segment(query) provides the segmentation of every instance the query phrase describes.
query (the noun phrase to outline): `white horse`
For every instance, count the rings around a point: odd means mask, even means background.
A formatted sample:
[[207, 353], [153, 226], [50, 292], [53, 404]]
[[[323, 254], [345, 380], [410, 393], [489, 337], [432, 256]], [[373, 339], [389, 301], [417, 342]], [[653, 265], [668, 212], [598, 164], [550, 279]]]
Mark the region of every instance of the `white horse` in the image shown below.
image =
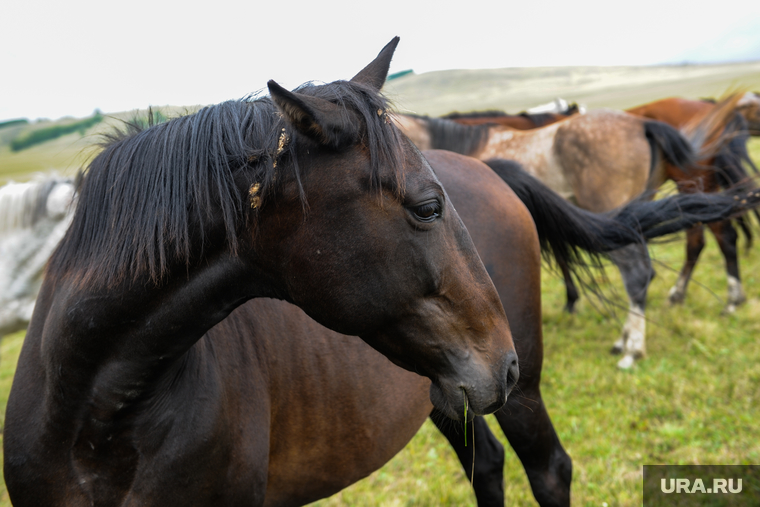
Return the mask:
[[[558, 97], [553, 100], [553, 101], [530, 108], [526, 110], [526, 113], [531, 114], [541, 114], [546, 113], [563, 114], [567, 114], [571, 106], [565, 99]], [[579, 114], [585, 114], [587, 108], [582, 104], [573, 104], [577, 106]]]
[[31, 318], [38, 292], [41, 285], [43, 272], [49, 258], [70, 224], [75, 193], [75, 185], [71, 179], [49, 174], [36, 176], [32, 181], [24, 183], [8, 183], [0, 188], [0, 341], [4, 335], [26, 329]]

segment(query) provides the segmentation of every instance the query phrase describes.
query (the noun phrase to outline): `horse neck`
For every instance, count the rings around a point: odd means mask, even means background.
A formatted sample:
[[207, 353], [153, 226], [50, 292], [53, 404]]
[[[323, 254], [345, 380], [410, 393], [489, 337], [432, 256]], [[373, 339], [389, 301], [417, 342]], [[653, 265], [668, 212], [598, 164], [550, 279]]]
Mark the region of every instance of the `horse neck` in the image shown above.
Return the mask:
[[206, 261], [203, 266], [188, 272], [180, 268], [168, 282], [159, 286], [148, 283], [131, 283], [115, 288], [83, 286], [64, 277], [46, 277], [28, 337], [42, 347], [42, 360], [47, 371], [57, 372], [48, 381], [65, 388], [68, 395], [52, 408], [51, 417], [60, 419], [75, 412], [86, 422], [88, 417], [103, 421], [112, 421], [129, 406], [144, 401], [176, 366], [180, 358], [212, 327], [223, 319], [246, 299], [271, 293], [263, 279], [257, 283], [258, 272], [235, 258], [223, 254]]

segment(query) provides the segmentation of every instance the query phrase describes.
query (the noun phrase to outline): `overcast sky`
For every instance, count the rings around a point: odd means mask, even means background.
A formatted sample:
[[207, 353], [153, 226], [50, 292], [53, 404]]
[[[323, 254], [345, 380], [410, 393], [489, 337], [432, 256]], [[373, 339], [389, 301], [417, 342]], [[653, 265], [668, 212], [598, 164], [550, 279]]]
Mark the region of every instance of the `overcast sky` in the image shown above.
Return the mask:
[[24, 116], [31, 119], [88, 116], [96, 107], [107, 113], [154, 106], [207, 104], [240, 97], [264, 88], [270, 78], [291, 89], [308, 80], [325, 81], [351, 78], [395, 35], [402, 37], [390, 72], [411, 69], [418, 73], [453, 68], [493, 68], [523, 66], [610, 65], [642, 65], [668, 63], [760, 60], [760, 1], [726, 0], [706, 4], [692, 0], [571, 1], [505, 0], [479, 2], [471, 0], [447, 1], [388, 0], [376, 3], [357, 0], [274, 0], [193, 2], [73, 0], [7, 0], [0, 14], [0, 121]]

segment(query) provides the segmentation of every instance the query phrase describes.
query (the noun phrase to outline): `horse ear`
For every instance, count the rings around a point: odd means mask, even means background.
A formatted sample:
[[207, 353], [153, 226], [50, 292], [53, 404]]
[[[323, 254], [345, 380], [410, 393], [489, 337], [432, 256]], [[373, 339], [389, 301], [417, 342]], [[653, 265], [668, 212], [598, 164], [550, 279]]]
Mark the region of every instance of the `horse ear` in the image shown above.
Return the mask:
[[385, 82], [388, 74], [390, 63], [400, 38], [396, 36], [384, 47], [375, 59], [349, 81], [367, 85], [378, 91], [381, 89]]
[[358, 129], [347, 116], [343, 108], [324, 99], [292, 92], [284, 88], [274, 81], [270, 79], [268, 86], [272, 99], [278, 107], [286, 120], [300, 133], [322, 145], [329, 146], [336, 149], [354, 143], [358, 137]]

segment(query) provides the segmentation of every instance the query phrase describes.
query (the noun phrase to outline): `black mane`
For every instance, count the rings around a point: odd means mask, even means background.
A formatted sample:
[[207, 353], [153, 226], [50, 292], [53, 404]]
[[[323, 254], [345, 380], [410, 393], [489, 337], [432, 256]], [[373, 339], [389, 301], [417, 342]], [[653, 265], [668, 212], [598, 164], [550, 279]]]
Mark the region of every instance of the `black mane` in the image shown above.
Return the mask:
[[501, 117], [506, 117], [510, 115], [503, 111], [499, 110], [484, 110], [480, 111], [473, 111], [462, 113], [457, 111], [449, 113], [440, 118], [455, 120], [456, 119], [473, 119], [478, 118]]
[[[255, 98], [249, 97], [203, 108], [195, 113], [148, 127], [133, 124], [106, 136], [102, 151], [90, 164], [85, 175], [72, 225], [50, 261], [50, 272], [60, 273], [72, 270], [77, 277], [110, 285], [147, 276], [155, 283], [160, 283], [174, 263], [182, 263], [188, 266], [202, 257], [204, 245], [225, 240], [233, 254], [237, 252], [242, 226], [251, 224], [257, 213], [251, 210], [247, 193], [250, 186], [258, 182], [262, 206], [286, 182], [295, 178], [300, 186], [298, 146], [309, 142], [287, 125], [269, 97]], [[377, 113], [386, 109], [386, 100], [371, 89], [356, 83], [340, 81], [324, 85], [302, 85], [297, 92], [331, 100], [364, 119], [362, 142], [368, 147], [373, 181], [380, 183], [381, 168], [390, 166], [401, 189], [402, 170], [400, 138], [396, 130], [385, 124], [385, 116]], [[306, 208], [305, 197], [301, 188], [301, 198]]]
[[470, 155], [482, 147], [487, 142], [491, 125], [487, 124], [479, 125], [469, 125], [461, 124], [449, 119], [407, 114], [407, 116], [421, 120], [425, 123], [426, 129], [430, 137], [431, 145], [431, 149], [439, 149], [446, 150], [465, 155]]

